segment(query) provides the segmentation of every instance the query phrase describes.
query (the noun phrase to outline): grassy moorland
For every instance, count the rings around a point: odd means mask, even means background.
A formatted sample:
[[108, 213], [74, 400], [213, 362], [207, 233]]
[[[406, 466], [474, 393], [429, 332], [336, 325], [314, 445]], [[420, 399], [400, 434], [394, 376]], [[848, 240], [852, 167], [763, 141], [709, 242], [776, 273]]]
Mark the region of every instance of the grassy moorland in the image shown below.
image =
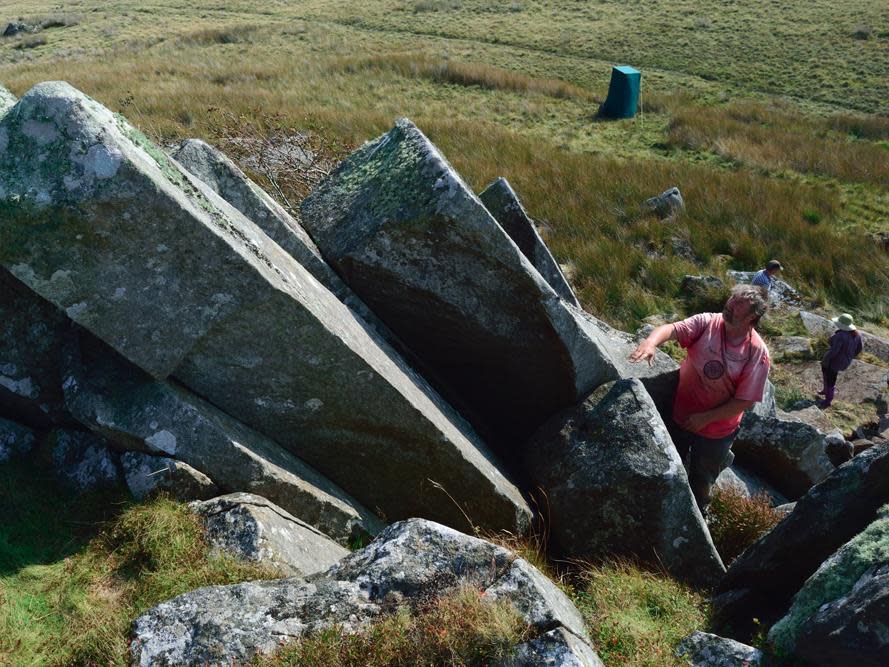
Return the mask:
[[[828, 2], [673, 3], [475, 2], [457, 0], [379, 1], [355, 5], [318, 0], [306, 2], [101, 2], [94, 0], [66, 3], [64, 12], [47, 0], [0, 3], [8, 19], [20, 17], [53, 26], [32, 34], [0, 39], [0, 80], [19, 95], [41, 79], [64, 79], [129, 117], [159, 142], [199, 135], [223, 146], [220, 113], [231, 114], [245, 126], [311, 129], [351, 146], [385, 131], [396, 116], [410, 116], [442, 149], [475, 189], [497, 176], [507, 176], [533, 213], [553, 230], [549, 241], [560, 262], [570, 264], [578, 292], [587, 309], [626, 329], [653, 312], [683, 312], [676, 290], [683, 273], [754, 268], [774, 255], [788, 265], [788, 278], [815, 299], [886, 325], [889, 286], [889, 258], [866, 233], [889, 229], [889, 134], [888, 82], [889, 11], [877, 0], [858, 0], [842, 6]], [[628, 62], [643, 68], [643, 115], [631, 121], [597, 122], [594, 113], [605, 92], [611, 62]], [[674, 184], [683, 190], [689, 209], [672, 224], [658, 223], [641, 212], [639, 202]], [[690, 244], [694, 257], [676, 250]]]

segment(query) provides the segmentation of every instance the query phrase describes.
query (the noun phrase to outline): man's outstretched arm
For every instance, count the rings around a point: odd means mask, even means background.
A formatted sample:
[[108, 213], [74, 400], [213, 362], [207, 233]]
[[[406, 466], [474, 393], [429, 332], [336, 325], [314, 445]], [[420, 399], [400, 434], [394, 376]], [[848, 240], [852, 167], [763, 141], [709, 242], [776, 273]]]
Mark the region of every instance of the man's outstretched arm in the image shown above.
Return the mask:
[[636, 363], [644, 360], [648, 362], [649, 366], [653, 365], [653, 360], [657, 347], [668, 340], [676, 340], [675, 327], [671, 324], [665, 324], [654, 329], [645, 340], [641, 342], [633, 352], [628, 356], [631, 362]]

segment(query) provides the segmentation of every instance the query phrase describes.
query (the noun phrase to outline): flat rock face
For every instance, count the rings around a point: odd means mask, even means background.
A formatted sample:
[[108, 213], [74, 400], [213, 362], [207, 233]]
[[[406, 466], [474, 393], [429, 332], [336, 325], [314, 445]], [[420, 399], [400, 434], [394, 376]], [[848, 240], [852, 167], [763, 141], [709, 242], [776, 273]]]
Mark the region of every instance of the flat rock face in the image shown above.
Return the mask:
[[788, 503], [787, 499], [770, 485], [754, 474], [738, 466], [733, 465], [724, 469], [717, 479], [715, 485], [720, 488], [729, 488], [737, 490], [749, 497], [762, 493], [767, 494], [774, 508], [778, 506]]
[[[336, 624], [348, 630], [360, 630], [376, 618], [401, 606], [412, 607], [467, 585], [478, 590], [485, 597], [512, 601], [539, 635], [562, 628], [569, 632], [576, 653], [589, 656], [592, 649], [581, 651], [577, 644], [587, 642], [587, 636], [570, 632], [580, 614], [554, 585], [539, 587], [540, 574], [510, 551], [426, 520], [413, 519], [391, 525], [369, 546], [344, 558], [325, 572], [305, 580], [290, 579], [202, 589], [182, 595], [151, 609], [134, 622], [131, 646], [131, 664], [145, 666], [191, 664], [225, 665], [247, 661], [258, 653], [268, 653], [286, 642]], [[539, 601], [529, 603], [533, 596], [543, 596]]]
[[792, 597], [823, 562], [841, 546], [860, 532], [875, 519], [879, 508], [889, 500], [889, 444], [873, 446], [839, 468], [800, 499], [790, 515], [734, 561], [715, 591], [719, 594], [713, 601], [715, 622], [729, 628], [733, 637], [746, 640], [753, 629], [751, 621], [755, 617], [768, 626], [786, 613]]
[[541, 428], [528, 443], [526, 451], [526, 471], [545, 492], [550, 510], [552, 537], [568, 556], [583, 558], [621, 554], [661, 563], [674, 575], [698, 584], [714, 584], [725, 571], [690, 489], [683, 465], [668, 433], [650, 397], [637, 379], [604, 384], [580, 405], [560, 413]]
[[[161, 379], [171, 375], [221, 409], [277, 441], [369, 506], [381, 509], [391, 520], [418, 514], [465, 526], [464, 510], [481, 526], [523, 530], [531, 513], [517, 489], [500, 473], [485, 447], [467, 425], [360, 319], [257, 227], [197, 179], [181, 169], [124, 120], [66, 84], [55, 82], [36, 85], [0, 123], [0, 212], [0, 261], [19, 279], [144, 370]], [[429, 486], [430, 477], [443, 486], [455, 500]]]
[[500, 177], [487, 186], [478, 196], [487, 209], [535, 268], [559, 296], [576, 307], [581, 306], [558, 265], [538, 232], [534, 223], [523, 207], [517, 196], [506, 179]]
[[889, 505], [883, 507], [880, 517], [826, 560], [796, 594], [788, 614], [772, 627], [768, 636], [769, 642], [784, 655], [794, 655], [814, 665], [860, 664], [876, 666], [889, 664]]
[[760, 650], [714, 634], [697, 631], [682, 640], [677, 649], [677, 655], [685, 659], [688, 665], [692, 667], [759, 667], [763, 660], [763, 654]]
[[104, 442], [88, 432], [63, 429], [57, 429], [48, 435], [53, 468], [60, 480], [78, 492], [84, 492], [115, 485], [120, 481], [119, 463], [117, 454], [108, 448]]
[[15, 457], [19, 457], [29, 453], [33, 449], [36, 439], [34, 432], [30, 429], [17, 423], [1, 418], [0, 419], [0, 463], [5, 462]]
[[72, 414], [84, 424], [124, 449], [131, 449], [173, 458], [207, 476], [227, 491], [246, 491], [262, 495], [344, 545], [355, 539], [377, 534], [383, 526], [379, 519], [343, 490], [305, 463], [267, 438], [227, 415], [174, 382], [156, 380], [128, 362], [100, 342], [83, 335], [69, 337], [63, 348], [64, 388], [66, 403]]
[[163, 492], [180, 501], [205, 500], [218, 495], [219, 491], [211, 479], [199, 471], [180, 461], [168, 457], [147, 455], [139, 452], [125, 452], [120, 457], [125, 481], [131, 493], [139, 501], [155, 493]]
[[318, 531], [262, 497], [246, 493], [234, 493], [204, 501], [191, 503], [191, 508], [203, 521], [211, 545], [244, 560], [267, 563], [276, 566], [288, 576], [304, 576], [325, 570], [350, 552]]
[[511, 455], [515, 441], [525, 438], [551, 414], [579, 400], [600, 383], [619, 377], [611, 353], [597, 328], [584, 321], [581, 312], [562, 301], [431, 142], [409, 121], [401, 118], [390, 132], [362, 147], [336, 169], [302, 204], [301, 219], [327, 260], [419, 359], [433, 369], [445, 387], [457, 394], [500, 435], [501, 451]]
[[13, 418], [35, 428], [45, 429], [74, 422], [64, 407], [59, 366], [60, 344], [70, 324], [64, 314], [25, 286], [5, 269], [0, 266], [0, 414]]

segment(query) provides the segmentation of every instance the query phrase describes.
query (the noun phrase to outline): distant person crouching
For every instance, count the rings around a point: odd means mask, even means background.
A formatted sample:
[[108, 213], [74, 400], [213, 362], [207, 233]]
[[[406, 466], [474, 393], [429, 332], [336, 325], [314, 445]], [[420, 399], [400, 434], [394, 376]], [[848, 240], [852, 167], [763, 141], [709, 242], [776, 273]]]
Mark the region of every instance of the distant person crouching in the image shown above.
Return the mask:
[[688, 458], [689, 483], [701, 510], [709, 504], [713, 484], [729, 459], [729, 452], [737, 434], [744, 411], [762, 399], [770, 364], [768, 349], [754, 328], [768, 308], [768, 296], [763, 289], [749, 285], [737, 285], [720, 313], [702, 313], [678, 322], [657, 327], [628, 357], [632, 362], [647, 361], [651, 364], [657, 347], [668, 340], [676, 340], [688, 353], [680, 368], [678, 386], [673, 405], [673, 423], [668, 425], [678, 451], [684, 462]]
[[777, 277], [783, 269], [782, 265], [775, 259], [769, 261], [764, 269], [762, 269], [755, 274], [751, 282], [753, 286], [765, 288], [770, 293]]
[[829, 338], [829, 348], [823, 357], [821, 363], [823, 382], [823, 389], [817, 393], [823, 395], [824, 399], [818, 402], [818, 407], [823, 409], [829, 407], [833, 401], [838, 374], [849, 367], [853, 359], [861, 353], [863, 346], [862, 338], [855, 326], [852, 316], [848, 314], [843, 314], [831, 320], [837, 325], [837, 331]]

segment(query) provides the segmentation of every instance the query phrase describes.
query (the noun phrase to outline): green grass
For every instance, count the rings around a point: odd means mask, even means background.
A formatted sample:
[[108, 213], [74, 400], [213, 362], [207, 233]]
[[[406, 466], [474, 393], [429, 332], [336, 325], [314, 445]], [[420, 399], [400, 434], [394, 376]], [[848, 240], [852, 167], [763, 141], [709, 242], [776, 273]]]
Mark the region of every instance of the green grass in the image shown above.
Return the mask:
[[160, 498], [141, 505], [133, 505], [121, 492], [75, 496], [57, 487], [48, 471], [34, 465], [6, 464], [0, 466], [0, 509], [5, 520], [0, 525], [0, 663], [20, 666], [125, 665], [129, 625], [139, 613], [166, 599], [198, 587], [272, 576], [271, 570], [221, 557], [211, 557], [199, 524], [184, 505]]

